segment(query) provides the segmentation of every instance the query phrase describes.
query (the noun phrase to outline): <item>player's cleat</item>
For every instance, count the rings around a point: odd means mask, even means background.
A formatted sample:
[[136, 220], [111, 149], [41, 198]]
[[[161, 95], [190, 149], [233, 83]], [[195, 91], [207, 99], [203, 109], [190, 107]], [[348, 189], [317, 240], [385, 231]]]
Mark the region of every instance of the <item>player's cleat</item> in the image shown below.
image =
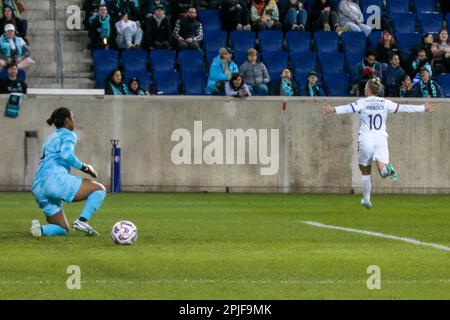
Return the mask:
[[100, 234], [87, 223], [79, 220], [78, 218], [73, 224], [73, 228], [78, 231], [85, 232], [87, 235], [92, 236], [99, 236]]
[[41, 237], [42, 235], [42, 231], [41, 226], [38, 220], [32, 220], [31, 225], [30, 231], [33, 236], [36, 237]]
[[371, 202], [369, 200], [361, 199], [361, 205], [367, 209], [370, 209], [372, 206]]
[[392, 181], [396, 181], [397, 179], [397, 174], [395, 170], [391, 164], [387, 164], [386, 167], [388, 171], [389, 175], [389, 177]]

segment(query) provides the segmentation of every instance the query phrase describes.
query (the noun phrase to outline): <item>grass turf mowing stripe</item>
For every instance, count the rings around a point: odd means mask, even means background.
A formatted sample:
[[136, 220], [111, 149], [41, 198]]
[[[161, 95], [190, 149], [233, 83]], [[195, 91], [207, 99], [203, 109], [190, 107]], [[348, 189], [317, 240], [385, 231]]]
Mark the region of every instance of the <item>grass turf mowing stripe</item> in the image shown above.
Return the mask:
[[401, 241], [412, 244], [416, 245], [432, 247], [441, 250], [450, 252], [450, 247], [439, 244], [434, 243], [424, 242], [410, 238], [403, 237], [375, 232], [369, 231], [350, 228], [330, 225], [324, 224], [319, 222], [309, 221], [299, 221], [300, 223], [317, 227], [343, 231], [361, 234], [378, 237], [395, 240]]

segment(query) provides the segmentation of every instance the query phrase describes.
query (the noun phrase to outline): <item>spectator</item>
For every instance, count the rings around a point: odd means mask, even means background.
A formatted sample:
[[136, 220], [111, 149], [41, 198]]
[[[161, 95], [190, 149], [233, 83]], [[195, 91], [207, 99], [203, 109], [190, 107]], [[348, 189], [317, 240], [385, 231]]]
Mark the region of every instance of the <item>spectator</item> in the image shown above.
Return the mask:
[[414, 91], [411, 79], [409, 76], [410, 75], [405, 74], [400, 81], [400, 84], [398, 90], [398, 96], [401, 97], [414, 97], [416, 96]]
[[340, 26], [338, 14], [333, 9], [330, 0], [315, 0], [310, 10], [310, 19], [312, 27], [315, 31], [322, 30], [327, 31], [334, 30], [341, 33], [344, 29]]
[[150, 95], [148, 91], [149, 90], [142, 89], [139, 80], [135, 77], [134, 77], [130, 79], [128, 85], [128, 91], [127, 95]]
[[36, 62], [30, 57], [30, 52], [28, 46], [22, 38], [15, 35], [15, 27], [11, 24], [5, 25], [5, 32], [0, 38], [0, 67], [2, 68], [11, 63], [16, 63], [19, 69], [26, 69]]
[[422, 40], [420, 44], [418, 49], [422, 49], [425, 50], [427, 57], [428, 62], [431, 64], [433, 59], [432, 48], [434, 44], [434, 42], [433, 35], [429, 33], [425, 33], [422, 38]]
[[445, 73], [450, 71], [450, 42], [447, 29], [442, 29], [439, 33], [436, 41], [433, 45], [431, 49], [433, 60], [434, 66], [437, 70], [438, 75], [440, 73]]
[[368, 25], [364, 24], [364, 18], [359, 5], [355, 3], [351, 0], [341, 0], [339, 4], [339, 14], [340, 22], [344, 27], [348, 27], [349, 31], [364, 32], [368, 36], [370, 35], [371, 29]]
[[387, 65], [390, 61], [390, 57], [394, 54], [400, 56], [400, 51], [399, 46], [398, 46], [394, 37], [390, 31], [386, 30], [382, 33], [382, 34], [381, 38], [376, 49], [377, 55], [377, 59], [379, 62]]
[[290, 69], [286, 68], [284, 70], [283, 68], [281, 75], [280, 74], [281, 79], [277, 82], [275, 86], [274, 95], [279, 96], [300, 96], [300, 93], [298, 85], [293, 79], [292, 81], [292, 74]]
[[247, 61], [242, 64], [239, 69], [245, 80], [249, 89], [253, 95], [265, 96], [269, 93], [268, 85], [270, 82], [270, 77], [267, 70], [266, 66], [261, 62], [257, 60], [257, 51], [251, 47], [247, 52]]
[[284, 16], [284, 26], [287, 31], [291, 30], [296, 31], [305, 31], [307, 23], [308, 16], [307, 12], [304, 7], [303, 0], [288, 0], [287, 4], [283, 8], [284, 14], [281, 16]]
[[115, 69], [111, 74], [106, 81], [105, 86], [105, 95], [116, 95], [114, 96], [123, 95], [128, 95], [128, 89], [127, 85], [123, 82], [123, 74], [121, 70], [119, 69]]
[[112, 8], [115, 21], [117, 21], [122, 19], [124, 15], [127, 15], [129, 20], [134, 21], [138, 21], [143, 19], [141, 18], [143, 18], [141, 13], [139, 1], [135, 0], [114, 0]]
[[185, 49], [200, 50], [200, 43], [203, 39], [203, 30], [202, 25], [197, 19], [197, 12], [196, 8], [192, 7], [185, 13], [187, 14], [185, 18], [181, 18], [177, 20], [173, 34], [177, 42], [177, 47], [181, 50]]
[[16, 64], [12, 63], [7, 66], [8, 77], [6, 80], [2, 80], [0, 83], [0, 94], [19, 93], [26, 94], [27, 92], [27, 85], [25, 81], [17, 78], [17, 75], [19, 70]]
[[230, 80], [232, 73], [238, 73], [239, 71], [238, 67], [232, 60], [232, 52], [227, 48], [221, 48], [219, 51], [219, 55], [213, 59], [210, 67], [208, 80], [206, 89], [205, 90], [206, 94], [224, 94], [225, 86], [225, 82]]
[[384, 77], [385, 80], [386, 94], [387, 97], [392, 97], [396, 96], [396, 92], [400, 84], [400, 81], [405, 78], [406, 72], [400, 67], [400, 60], [398, 54], [393, 54], [390, 59], [390, 63], [387, 68]]
[[250, 31], [251, 29], [249, 18], [249, 11], [247, 5], [243, 1], [239, 0], [223, 0], [221, 5], [220, 14], [222, 26], [222, 29], [229, 32], [235, 30], [243, 30]]
[[185, 13], [191, 8], [195, 8], [197, 12], [199, 5], [199, 1], [197, 0], [171, 0], [170, 3], [172, 16], [171, 25], [175, 24], [176, 20], [180, 19], [185, 18], [187, 14]]
[[0, 19], [0, 30], [4, 30], [4, 27], [8, 24], [13, 24], [16, 30], [16, 35], [24, 39], [24, 41], [28, 43], [26, 38], [27, 26], [27, 20], [23, 19], [16, 18], [14, 15], [13, 9], [9, 6], [5, 6], [4, 9], [3, 14], [4, 12], [3, 18]]
[[369, 79], [378, 78], [383, 79], [382, 69], [382, 65], [376, 60], [376, 52], [373, 50], [368, 50], [363, 61], [357, 65], [355, 73], [356, 75], [356, 82], [355, 86], [352, 91], [358, 96], [364, 93], [364, 89], [366, 84]]
[[115, 25], [117, 33], [116, 42], [117, 46], [121, 49], [137, 48], [140, 47], [143, 37], [143, 32], [140, 27], [139, 22], [134, 22], [136, 21], [129, 20], [128, 14], [124, 13], [120, 21], [118, 21]]
[[114, 39], [115, 30], [112, 26], [112, 22], [110, 16], [109, 16], [107, 7], [105, 5], [101, 5], [98, 11], [98, 15], [94, 15], [90, 21], [89, 30], [89, 36], [91, 44], [91, 49], [93, 50], [107, 48], [115, 45], [112, 39]]
[[425, 50], [421, 49], [413, 59], [411, 63], [410, 64], [410, 69], [409, 74], [412, 79], [413, 84], [414, 84], [419, 81], [421, 77], [420, 74], [420, 70], [423, 68], [427, 68], [429, 72], [429, 73], [431, 77], [433, 73], [432, 71], [432, 67], [428, 61], [427, 58]]
[[17, 18], [21, 18], [21, 13], [24, 9], [22, 5], [16, 0], [0, 0], [0, 18], [4, 17], [2, 16], [4, 12], [4, 7], [9, 6], [13, 11], [13, 15]]
[[266, 29], [281, 30], [282, 26], [279, 20], [279, 11], [275, 0], [253, 0], [251, 6], [250, 17], [254, 30], [258, 32]]
[[162, 6], [164, 11], [166, 15], [169, 15], [169, 6], [167, 1], [165, 0], [143, 0], [143, 2], [141, 6], [142, 12], [146, 13], [146, 17], [147, 19], [151, 17], [154, 13], [157, 7]]
[[155, 7], [154, 14], [147, 19], [145, 37], [145, 43], [144, 47], [148, 50], [159, 49], [170, 49], [172, 41], [172, 34], [171, 27], [169, 19], [165, 15], [164, 10], [164, 6], [160, 4]]
[[111, 10], [111, 8], [112, 0], [85, 0], [87, 1], [83, 1], [83, 3], [82, 10], [85, 11], [85, 17], [83, 21], [83, 23], [85, 27], [85, 29], [89, 30], [89, 28], [94, 17], [98, 15], [101, 6], [106, 6], [107, 10]]
[[249, 89], [241, 75], [238, 73], [233, 73], [229, 81], [225, 83], [225, 94], [226, 96], [239, 97], [246, 97], [251, 96], [251, 93]]
[[443, 97], [443, 93], [441, 87], [435, 81], [431, 79], [431, 75], [428, 68], [422, 67], [420, 70], [420, 81], [416, 83], [413, 87], [414, 92], [416, 97], [427, 98], [439, 98]]
[[317, 72], [315, 71], [310, 71], [308, 75], [306, 83], [304, 87], [305, 88], [301, 88], [301, 95], [304, 96], [308, 96], [312, 97], [317, 96], [325, 96], [323, 89], [319, 86], [318, 81]]

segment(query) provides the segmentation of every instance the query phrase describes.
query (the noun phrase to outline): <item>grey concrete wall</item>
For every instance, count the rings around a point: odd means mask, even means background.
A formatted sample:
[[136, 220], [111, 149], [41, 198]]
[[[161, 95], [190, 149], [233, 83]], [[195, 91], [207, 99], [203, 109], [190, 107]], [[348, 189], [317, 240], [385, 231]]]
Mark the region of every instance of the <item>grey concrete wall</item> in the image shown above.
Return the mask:
[[[321, 101], [317, 105], [312, 99], [288, 98], [285, 111], [281, 99], [274, 97], [261, 98], [255, 97], [245, 100], [205, 97], [147, 97], [59, 96], [29, 95], [23, 102], [19, 119], [0, 118], [0, 134], [2, 141], [0, 148], [0, 190], [28, 190], [26, 175], [25, 131], [38, 131], [38, 144], [41, 145], [53, 129], [44, 122], [56, 107], [65, 106], [71, 109], [75, 115], [77, 123], [76, 132], [79, 138], [77, 153], [79, 159], [96, 167], [104, 184], [109, 185], [111, 144], [109, 139], [119, 139], [122, 150], [122, 182], [124, 191], [208, 191], [225, 192], [227, 187], [230, 192], [331, 192], [347, 193], [360, 191], [359, 173], [356, 158], [356, 142], [359, 119], [357, 115], [338, 115], [321, 116], [320, 111]], [[450, 193], [450, 110], [447, 99], [433, 101], [439, 106], [437, 112], [430, 114], [392, 114], [388, 121], [389, 142], [391, 161], [399, 171], [399, 180], [395, 183], [378, 178], [374, 169], [374, 191], [394, 193]], [[171, 141], [172, 131], [184, 127], [193, 133], [195, 120], [202, 120], [204, 131], [211, 128], [220, 129], [225, 135], [225, 129], [279, 129], [279, 169], [276, 175], [260, 175], [261, 165], [174, 165], [171, 159], [171, 152], [176, 143]], [[338, 98], [328, 98], [328, 102], [335, 106], [351, 101]], [[424, 101], [412, 99], [404, 102], [418, 104]], [[7, 97], [0, 97], [0, 102], [4, 107]], [[203, 148], [210, 143], [204, 141]]]

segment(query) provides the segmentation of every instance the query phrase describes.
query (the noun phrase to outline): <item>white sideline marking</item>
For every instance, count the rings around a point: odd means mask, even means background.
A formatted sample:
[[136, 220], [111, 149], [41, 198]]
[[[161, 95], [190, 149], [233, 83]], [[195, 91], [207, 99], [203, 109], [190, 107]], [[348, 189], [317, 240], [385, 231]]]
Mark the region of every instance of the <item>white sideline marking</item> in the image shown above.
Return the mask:
[[334, 226], [312, 221], [298, 221], [301, 223], [312, 226], [330, 229], [351, 232], [361, 234], [389, 239], [401, 241], [416, 245], [432, 247], [441, 250], [450, 252], [450, 247], [443, 245], [434, 243], [424, 242], [417, 240], [409, 238], [375, 232], [356, 229], [344, 227]]

